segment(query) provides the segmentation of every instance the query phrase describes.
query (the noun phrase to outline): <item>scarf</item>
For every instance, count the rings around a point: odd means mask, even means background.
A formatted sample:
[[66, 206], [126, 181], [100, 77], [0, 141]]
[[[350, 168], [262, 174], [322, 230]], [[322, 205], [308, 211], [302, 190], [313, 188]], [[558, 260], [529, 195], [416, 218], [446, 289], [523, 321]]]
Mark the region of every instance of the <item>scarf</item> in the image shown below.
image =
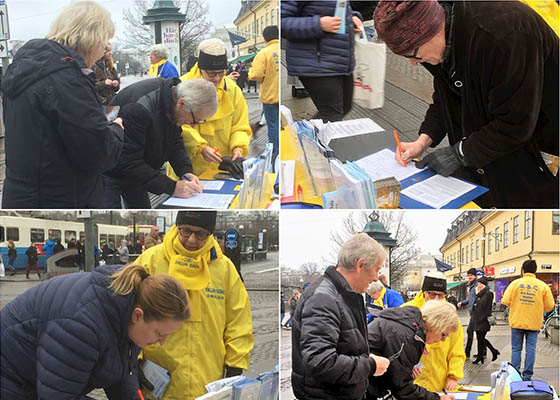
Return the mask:
[[179, 239], [179, 234], [176, 226], [173, 226], [169, 232], [164, 236], [163, 247], [164, 245], [164, 254], [169, 263], [169, 267], [168, 274], [177, 279], [188, 292], [190, 302], [191, 314], [190, 321], [201, 321], [201, 298], [203, 291], [208, 285], [210, 281], [209, 265], [210, 259], [210, 252], [213, 247], [219, 250], [219, 245], [211, 234], [201, 248], [195, 251], [189, 251], [184, 248]]
[[154, 64], [151, 64], [149, 70], [149, 76], [154, 77], [158, 77], [158, 75], [159, 67], [166, 63], [167, 61], [167, 59], [163, 59], [158, 62]]

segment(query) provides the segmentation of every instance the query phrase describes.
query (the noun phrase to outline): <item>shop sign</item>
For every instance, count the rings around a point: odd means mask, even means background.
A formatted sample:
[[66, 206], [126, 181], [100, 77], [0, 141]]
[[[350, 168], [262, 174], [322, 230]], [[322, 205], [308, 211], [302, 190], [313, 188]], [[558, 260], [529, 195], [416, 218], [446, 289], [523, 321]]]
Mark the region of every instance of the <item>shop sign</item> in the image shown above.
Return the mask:
[[500, 274], [503, 275], [515, 272], [516, 267], [514, 266], [510, 267], [500, 269]]
[[550, 270], [552, 269], [552, 265], [550, 264], [542, 264], [541, 267], [542, 270]]
[[495, 273], [494, 267], [485, 267], [485, 275], [488, 276], [493, 276]]

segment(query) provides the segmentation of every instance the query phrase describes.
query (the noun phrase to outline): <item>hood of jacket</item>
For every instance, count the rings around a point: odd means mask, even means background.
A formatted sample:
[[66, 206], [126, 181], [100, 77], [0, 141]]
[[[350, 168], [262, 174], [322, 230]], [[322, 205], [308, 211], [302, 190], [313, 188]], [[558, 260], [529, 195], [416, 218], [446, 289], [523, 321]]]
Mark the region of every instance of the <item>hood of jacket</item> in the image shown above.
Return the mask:
[[2, 91], [5, 96], [16, 98], [18, 96], [30, 86], [41, 79], [49, 75], [64, 69], [74, 69], [77, 74], [83, 74], [87, 75], [92, 72], [87, 66], [81, 56], [75, 51], [65, 46], [51, 40], [45, 39], [34, 39], [27, 42], [17, 53], [7, 70], [5, 75], [2, 80]]
[[413, 331], [421, 337], [425, 341], [424, 325], [420, 309], [414, 306], [406, 306], [402, 307], [387, 308], [380, 312], [378, 318], [392, 321], [401, 325]]

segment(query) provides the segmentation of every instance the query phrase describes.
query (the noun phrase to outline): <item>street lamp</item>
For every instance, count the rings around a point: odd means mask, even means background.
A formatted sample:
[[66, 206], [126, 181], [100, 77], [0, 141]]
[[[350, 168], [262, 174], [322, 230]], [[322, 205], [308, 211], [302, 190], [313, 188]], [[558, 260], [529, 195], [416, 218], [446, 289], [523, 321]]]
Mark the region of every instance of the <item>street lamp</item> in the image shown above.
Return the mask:
[[388, 277], [389, 281], [389, 285], [391, 285], [391, 254], [392, 248], [397, 247], [397, 241], [389, 236], [390, 234], [379, 220], [379, 214], [376, 212], [372, 212], [368, 217], [370, 220], [364, 228], [363, 232], [367, 233], [371, 237], [381, 244], [384, 249], [389, 255], [386, 260], [387, 266], [389, 272]]
[[263, 236], [263, 250], [267, 251], [268, 250], [267, 247], [267, 239], [266, 234], [267, 230], [265, 229], [262, 230]]
[[239, 230], [241, 234], [241, 239], [242, 244], [241, 249], [244, 253], [246, 251], [246, 247], [244, 235], [244, 225], [240, 224], [239, 226]]

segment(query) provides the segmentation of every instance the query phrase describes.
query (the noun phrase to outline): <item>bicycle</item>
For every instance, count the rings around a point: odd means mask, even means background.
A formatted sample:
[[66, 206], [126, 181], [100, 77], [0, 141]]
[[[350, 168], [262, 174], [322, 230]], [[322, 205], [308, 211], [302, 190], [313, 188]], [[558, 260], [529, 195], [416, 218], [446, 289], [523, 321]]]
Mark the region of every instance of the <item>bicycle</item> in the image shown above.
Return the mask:
[[554, 308], [550, 313], [545, 313], [543, 325], [541, 329], [541, 333], [544, 333], [545, 337], [548, 338], [551, 336], [552, 326], [560, 324], [559, 305], [557, 301]]

